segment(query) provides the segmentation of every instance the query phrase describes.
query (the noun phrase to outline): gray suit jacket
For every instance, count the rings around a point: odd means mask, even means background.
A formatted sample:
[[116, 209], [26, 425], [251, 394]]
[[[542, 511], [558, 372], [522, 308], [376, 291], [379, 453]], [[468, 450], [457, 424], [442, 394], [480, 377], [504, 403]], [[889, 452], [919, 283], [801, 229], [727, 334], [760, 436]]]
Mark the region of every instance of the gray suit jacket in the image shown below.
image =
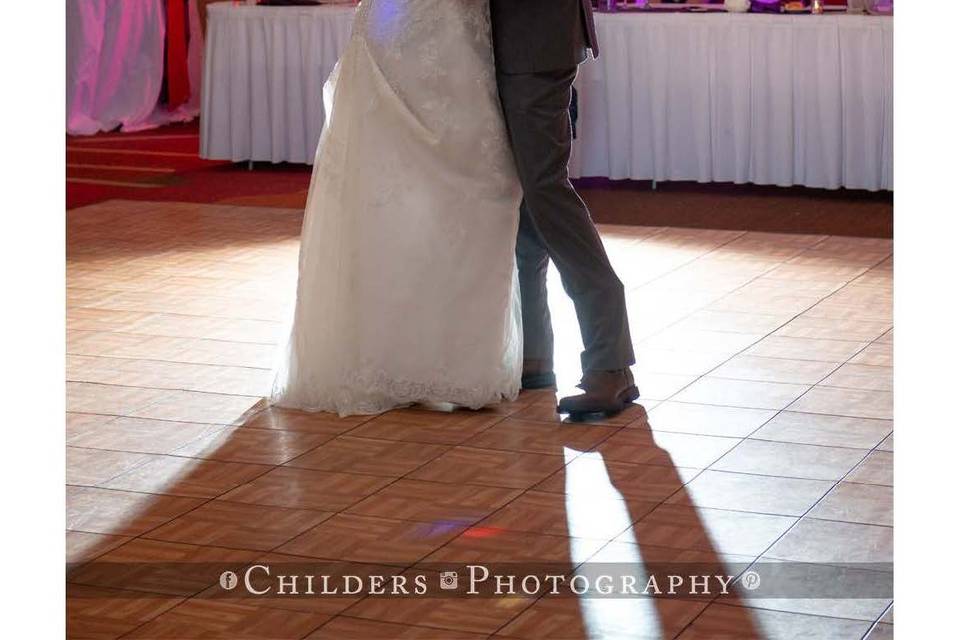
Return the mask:
[[575, 67], [586, 59], [588, 47], [596, 58], [599, 53], [590, 0], [491, 0], [491, 15], [497, 72], [511, 74], [551, 71]]

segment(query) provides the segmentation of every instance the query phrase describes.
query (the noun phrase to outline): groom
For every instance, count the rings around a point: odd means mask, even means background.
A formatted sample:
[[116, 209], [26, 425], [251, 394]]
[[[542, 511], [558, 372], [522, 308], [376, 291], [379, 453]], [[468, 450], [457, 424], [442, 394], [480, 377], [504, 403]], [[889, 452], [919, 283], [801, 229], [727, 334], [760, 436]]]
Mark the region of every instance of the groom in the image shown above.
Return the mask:
[[561, 399], [557, 411], [573, 414], [618, 413], [639, 396], [629, 367], [635, 362], [628, 324], [623, 286], [612, 268], [586, 206], [571, 185], [567, 171], [572, 135], [570, 117], [571, 89], [579, 64], [587, 58], [587, 48], [599, 54], [590, 0], [490, 0], [498, 86], [515, 160], [524, 192], [517, 245], [517, 255], [522, 305], [524, 356], [522, 386], [527, 389], [553, 387], [557, 383], [553, 371], [553, 334], [547, 300], [546, 279], [548, 263], [551, 258], [560, 273], [564, 288], [574, 302], [585, 348], [581, 356], [583, 394]]

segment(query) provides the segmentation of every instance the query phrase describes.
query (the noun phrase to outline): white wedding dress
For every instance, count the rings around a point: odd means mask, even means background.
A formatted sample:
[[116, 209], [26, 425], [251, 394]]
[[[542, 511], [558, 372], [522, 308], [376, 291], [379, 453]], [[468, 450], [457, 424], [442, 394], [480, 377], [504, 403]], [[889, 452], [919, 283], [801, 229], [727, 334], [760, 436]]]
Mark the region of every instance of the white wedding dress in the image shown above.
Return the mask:
[[318, 147], [302, 232], [296, 305], [289, 340], [276, 373], [272, 401], [280, 406], [345, 415], [378, 413], [410, 403], [449, 404], [476, 409], [518, 395], [522, 354], [514, 252], [521, 193], [502, 118], [496, 88], [487, 0], [362, 0], [350, 42], [324, 90], [327, 122]]

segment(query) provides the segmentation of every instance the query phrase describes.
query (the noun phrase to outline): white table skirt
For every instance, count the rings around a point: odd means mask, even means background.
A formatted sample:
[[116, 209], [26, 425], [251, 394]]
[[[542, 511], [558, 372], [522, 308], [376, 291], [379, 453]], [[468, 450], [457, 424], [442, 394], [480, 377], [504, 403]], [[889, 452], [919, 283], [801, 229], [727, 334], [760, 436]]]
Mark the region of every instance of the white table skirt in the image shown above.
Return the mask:
[[325, 117], [322, 95], [323, 86], [349, 40], [355, 11], [353, 6], [291, 7], [248, 6], [220, 3], [208, 5], [207, 50], [205, 62], [201, 120], [201, 157], [237, 161], [249, 160], [279, 162], [312, 163]]
[[848, 15], [826, 16], [639, 14], [597, 14], [597, 26], [602, 56], [580, 67], [580, 135], [571, 164], [571, 175], [637, 179], [715, 181], [834, 188], [893, 189], [893, 24], [890, 18]]
[[[603, 56], [583, 65], [577, 83], [580, 94], [580, 124], [570, 168], [573, 177], [599, 176], [616, 179], [720, 181], [833, 188], [892, 189], [892, 19], [864, 16], [661, 15], [597, 14], [597, 25]], [[201, 157], [213, 159], [311, 163], [323, 123], [322, 87], [349, 38], [354, 8], [339, 6], [301, 8], [234, 6], [226, 3], [209, 5], [201, 132]]]
[[88, 135], [121, 127], [125, 131], [135, 131], [160, 126], [169, 122], [190, 120], [199, 114], [202, 60], [204, 48], [196, 0], [189, 0], [190, 36], [188, 58], [191, 98], [172, 112], [158, 104], [163, 79], [166, 18], [163, 0], [68, 0], [66, 6], [66, 55], [67, 132], [72, 135]]

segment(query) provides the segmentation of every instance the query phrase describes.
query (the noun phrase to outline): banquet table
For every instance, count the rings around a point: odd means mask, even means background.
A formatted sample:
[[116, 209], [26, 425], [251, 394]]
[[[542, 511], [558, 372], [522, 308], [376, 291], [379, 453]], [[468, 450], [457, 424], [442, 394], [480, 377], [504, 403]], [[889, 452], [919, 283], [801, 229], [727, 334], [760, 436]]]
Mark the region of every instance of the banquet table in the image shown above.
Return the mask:
[[172, 111], [158, 104], [163, 81], [166, 17], [163, 0], [68, 0], [66, 4], [66, 129], [70, 135], [89, 135], [119, 127], [124, 131], [134, 131], [156, 127], [170, 122], [191, 120], [199, 114], [202, 61], [204, 47], [196, 0], [189, 1], [189, 27], [191, 35], [187, 59], [192, 94], [187, 102]]
[[[571, 176], [642, 180], [686, 180], [878, 190], [893, 190], [893, 26], [891, 18], [865, 15], [810, 15], [598, 13], [596, 17], [602, 56], [582, 65], [577, 82], [580, 120], [570, 164]], [[225, 3], [209, 5], [201, 119], [201, 156], [212, 159], [311, 163], [323, 124], [322, 87], [349, 39], [354, 10], [352, 6], [286, 7], [242, 6]]]

